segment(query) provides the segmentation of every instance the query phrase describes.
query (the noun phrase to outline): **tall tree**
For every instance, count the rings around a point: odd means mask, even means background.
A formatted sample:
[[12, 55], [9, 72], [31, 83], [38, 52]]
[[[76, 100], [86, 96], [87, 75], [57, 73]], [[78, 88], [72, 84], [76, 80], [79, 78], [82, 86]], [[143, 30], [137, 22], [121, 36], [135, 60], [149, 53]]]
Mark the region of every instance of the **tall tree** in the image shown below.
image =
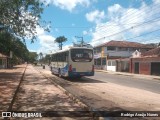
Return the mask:
[[[41, 24], [42, 22], [40, 21], [41, 15], [42, 11], [43, 13], [44, 4], [38, 0], [0, 0], [0, 28], [6, 29], [11, 33], [24, 39], [25, 38], [27, 37], [31, 39], [32, 43], [36, 37], [36, 27], [38, 26], [45, 27]], [[46, 30], [48, 30], [47, 27]]]
[[55, 41], [55, 42], [59, 43], [59, 49], [62, 50], [62, 46], [63, 44], [62, 43], [66, 41], [67, 41], [67, 37], [66, 39], [64, 36], [60, 36], [56, 38]]
[[29, 60], [28, 61], [32, 63], [36, 62], [38, 57], [38, 54], [35, 52], [29, 52]]
[[43, 53], [41, 51], [39, 54], [39, 59], [41, 60], [43, 57]]
[[13, 56], [14, 58], [18, 58], [24, 61], [28, 61], [28, 54], [29, 52], [26, 46], [19, 38], [14, 36], [14, 35], [11, 34], [6, 31], [1, 31], [0, 34], [0, 53], [2, 53], [9, 56], [11, 50], [13, 52]]
[[38, 55], [39, 59], [39, 62], [42, 63], [43, 61], [43, 56], [44, 56], [42, 52], [41, 51]]

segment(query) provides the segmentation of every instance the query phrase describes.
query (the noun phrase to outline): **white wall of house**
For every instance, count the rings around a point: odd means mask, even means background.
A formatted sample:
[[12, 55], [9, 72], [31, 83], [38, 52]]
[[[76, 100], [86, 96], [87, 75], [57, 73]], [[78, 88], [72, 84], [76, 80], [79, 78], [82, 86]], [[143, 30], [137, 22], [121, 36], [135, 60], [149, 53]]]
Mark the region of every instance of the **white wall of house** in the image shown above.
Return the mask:
[[110, 71], [116, 71], [116, 61], [114, 60], [108, 60], [107, 63], [107, 70]]
[[116, 71], [116, 66], [107, 66], [107, 70], [110, 71]]
[[127, 57], [131, 57], [133, 52], [129, 51], [110, 51], [110, 50], [105, 53], [108, 54], [110, 56], [114, 56]]
[[104, 54], [107, 55], [117, 57], [131, 57], [133, 52], [136, 50], [129, 50], [132, 48], [124, 48], [127, 50], [120, 50], [120, 48], [119, 47], [115, 47], [115, 49], [113, 50], [108, 50], [106, 46], [104, 49]]
[[136, 50], [136, 51], [132, 53], [132, 58], [142, 57], [141, 56], [141, 52], [140, 52]]

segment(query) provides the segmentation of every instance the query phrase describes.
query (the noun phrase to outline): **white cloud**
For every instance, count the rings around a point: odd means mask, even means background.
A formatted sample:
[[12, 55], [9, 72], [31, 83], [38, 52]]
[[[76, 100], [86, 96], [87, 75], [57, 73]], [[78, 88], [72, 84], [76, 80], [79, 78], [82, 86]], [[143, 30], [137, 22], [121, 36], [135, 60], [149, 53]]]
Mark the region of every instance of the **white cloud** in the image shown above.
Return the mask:
[[[160, 4], [159, 0], [153, 0], [153, 4], [152, 5], [148, 5], [143, 2], [139, 8], [124, 8], [118, 4], [108, 7], [106, 14], [102, 15], [105, 17], [105, 15], [108, 21], [106, 22], [96, 22], [96, 26], [94, 30], [91, 35], [92, 35], [92, 39], [91, 44], [95, 46], [111, 40], [128, 40], [128, 38], [132, 38], [136, 36], [144, 34], [155, 30], [159, 28], [160, 26], [160, 20], [157, 20], [156, 18], [160, 17], [159, 15], [160, 9], [159, 10]], [[88, 14], [88, 16], [86, 16], [87, 20], [91, 22], [96, 21], [94, 16], [96, 16], [93, 10], [92, 14]], [[133, 39], [130, 41], [141, 42], [146, 42], [146, 40], [148, 36], [147, 35], [140, 38]], [[149, 21], [151, 22], [146, 23], [144, 23], [148, 21]], [[151, 21], [151, 20], [156, 19], [154, 20], [156, 21]], [[153, 33], [152, 36], [153, 38]]]
[[86, 19], [91, 22], [99, 23], [100, 22], [105, 18], [105, 14], [104, 11], [99, 12], [101, 11], [98, 10], [96, 10], [89, 13], [86, 13]]
[[63, 46], [63, 50], [65, 50], [74, 45], [70, 44], [68, 45]]
[[54, 43], [55, 38], [49, 35], [41, 35], [38, 37], [40, 40], [40, 44], [44, 46], [49, 47], [53, 45], [54, 47], [55, 41]]
[[[37, 50], [38, 53], [43, 52], [41, 53], [48, 54], [53, 53], [59, 51], [58, 43], [55, 42], [55, 40], [56, 38], [50, 35], [44, 34], [40, 35], [39, 34], [38, 38], [40, 42], [41, 47], [39, 47], [41, 48]], [[72, 47], [71, 43], [70, 45], [67, 45], [63, 46], [63, 50], [68, 49], [71, 45]]]
[[39, 52], [45, 53], [49, 53], [51, 50], [55, 50], [59, 48], [58, 47], [57, 43], [54, 42], [55, 38], [53, 36], [45, 34], [41, 35], [38, 36], [38, 37], [40, 45], [40, 49], [36, 50]]
[[30, 52], [38, 52], [35, 50], [29, 49]]
[[56, 46], [58, 46], [57, 43], [54, 42], [55, 39], [56, 38], [51, 35], [48, 35], [44, 30], [44, 29], [39, 27], [38, 25], [36, 29], [37, 35], [36, 33], [40, 46], [40, 47], [37, 51], [38, 53], [42, 52], [43, 53], [49, 53], [50, 50], [55, 50], [59, 48]]
[[[50, 3], [62, 9], [67, 10], [71, 12], [75, 9], [74, 8], [78, 6], [79, 5], [83, 6], [84, 7], [88, 7], [90, 4], [90, 0], [50, 0], [46, 2], [48, 3], [46, 4], [50, 4]], [[45, 0], [40, 0], [43, 1]]]
[[119, 4], [115, 4], [115, 5], [108, 7], [108, 12], [111, 13], [115, 13], [122, 9], [122, 8]]
[[160, 2], [160, 0], [154, 0], [152, 1], [156, 4], [159, 4]]
[[41, 35], [45, 34], [45, 33], [44, 29], [38, 26], [37, 25], [36, 30], [38, 36]]
[[83, 31], [83, 35], [87, 35], [89, 33], [87, 31]]

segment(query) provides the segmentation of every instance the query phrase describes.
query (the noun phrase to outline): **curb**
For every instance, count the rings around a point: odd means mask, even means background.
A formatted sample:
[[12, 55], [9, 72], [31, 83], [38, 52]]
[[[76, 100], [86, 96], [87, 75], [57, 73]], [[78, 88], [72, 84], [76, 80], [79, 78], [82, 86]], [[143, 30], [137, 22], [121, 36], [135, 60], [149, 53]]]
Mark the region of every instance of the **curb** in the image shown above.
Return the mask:
[[[96, 72], [103, 72], [103, 73], [115, 74], [115, 75], [132, 76], [136, 78], [144, 78], [148, 80], [152, 79], [152, 80], [160, 80], [160, 77], [159, 76], [152, 76], [152, 75], [149, 76], [149, 75], [143, 75], [143, 74], [134, 74], [134, 73], [131, 74], [131, 73], [128, 74], [128, 73], [120, 73], [120, 72], [109, 72], [104, 70], [95, 70]], [[149, 77], [149, 78], [148, 78]]]
[[[19, 90], [21, 84], [24, 77], [25, 72], [28, 65], [26, 65], [24, 71], [23, 69], [22, 75], [20, 79], [19, 83], [14, 93], [10, 104], [7, 110], [7, 112], [8, 112], [12, 111], [12, 107], [14, 102], [16, 98], [16, 96]], [[8, 118], [4, 118], [4, 120], [8, 120]]]
[[[91, 115], [93, 118], [93, 120], [105, 120], [105, 118], [103, 117], [95, 117], [100, 114], [96, 113], [93, 112], [98, 111], [96, 110], [82, 101], [82, 100], [79, 99], [74, 95], [61, 86], [57, 83], [51, 78], [48, 78], [45, 74], [38, 70], [36, 71], [38, 71], [46, 78], [49, 80], [57, 87], [61, 90], [70, 98], [76, 103], [78, 104], [86, 110], [89, 111], [91, 111]], [[59, 78], [55, 76], [54, 75], [54, 79], [58, 80], [62, 78]]]

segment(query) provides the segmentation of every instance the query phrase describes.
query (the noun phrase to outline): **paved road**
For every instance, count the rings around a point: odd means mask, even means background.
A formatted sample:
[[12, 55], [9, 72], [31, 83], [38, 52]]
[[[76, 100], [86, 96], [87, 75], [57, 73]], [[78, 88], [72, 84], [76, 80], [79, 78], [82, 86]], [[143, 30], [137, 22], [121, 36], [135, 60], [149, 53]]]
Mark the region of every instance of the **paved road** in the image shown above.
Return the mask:
[[[51, 73], [48, 66], [46, 66], [46, 69], [42, 69], [41, 65], [40, 67], [36, 67], [36, 69], [37, 69], [43, 73], [47, 77], [61, 86], [69, 92], [85, 103], [89, 106], [93, 108], [95, 110], [118, 111], [122, 111], [126, 110], [133, 111], [159, 111], [160, 109], [160, 104], [159, 97], [160, 99], [160, 94], [158, 93], [151, 92], [143, 89], [139, 86], [141, 88], [134, 87], [134, 85], [128, 85], [134, 83], [129, 83], [129, 81], [137, 82], [135, 80], [146, 83], [145, 82], [145, 80], [139, 80], [136, 78], [130, 79], [130, 77], [121, 75], [112, 75], [104, 73], [98, 73], [97, 71], [94, 77], [84, 77], [81, 79], [63, 79], [51, 74]], [[146, 84], [151, 84], [148, 82], [151, 82], [147, 80]], [[152, 82], [150, 83], [158, 82], [158, 81], [154, 80], [156, 81], [150, 81]], [[112, 77], [107, 77], [110, 75]], [[120, 82], [122, 84], [119, 84], [119, 80]], [[145, 118], [143, 119], [147, 119], [149, 118]]]
[[[108, 103], [112, 104], [110, 108], [112, 108], [115, 104], [115, 106], [119, 106], [116, 104], [118, 103], [120, 108], [124, 108], [127, 107], [127, 109], [131, 109], [131, 110], [138, 108], [140, 108], [140, 105], [142, 105], [141, 108], [144, 109], [144, 108], [148, 109], [152, 104], [152, 109], [156, 109], [154, 110], [160, 109], [158, 106], [160, 105], [160, 102], [157, 97], [160, 96], [159, 91], [159, 81], [157, 80], [149, 80], [144, 78], [144, 80], [140, 75], [140, 78], [134, 77], [134, 75], [132, 76], [128, 76], [112, 74], [99, 72], [95, 72], [95, 76], [89, 77], [84, 77], [78, 80], [76, 79], [68, 79], [56, 81], [60, 84], [66, 89], [72, 93], [79, 96], [80, 98], [84, 99], [91, 104], [89, 101], [93, 100], [93, 104], [98, 100], [104, 103], [97, 106], [95, 107], [100, 108], [102, 108], [103, 104], [105, 104], [106, 100], [111, 101]], [[50, 73], [48, 65], [45, 70], [40, 67], [42, 71], [48, 74], [48, 77]], [[124, 104], [124, 102], [130, 106], [128, 107], [127, 105], [123, 106], [122, 103]], [[117, 101], [113, 99], [118, 99], [121, 101]], [[152, 101], [155, 100], [154, 104], [153, 105]], [[55, 75], [51, 75], [52, 78]], [[112, 96], [111, 97], [111, 98], [108, 97]], [[146, 104], [145, 106], [143, 105]]]
[[[89, 77], [85, 77], [81, 78], [84, 80], [88, 80], [85, 82], [98, 82], [98, 81], [114, 83], [120, 85], [128, 86], [129, 87], [136, 88], [152, 92], [160, 94], [160, 80], [153, 80], [140, 77], [141, 78], [134, 77], [134, 74], [129, 76], [128, 75], [124, 76], [126, 75], [113, 74], [101, 72], [95, 72], [95, 76]], [[51, 70], [48, 68], [50, 67], [46, 65], [45, 68], [47, 70]], [[88, 78], [90, 79], [87, 79]]]
[[100, 72], [96, 72], [95, 75], [96, 76], [90, 77], [86, 77], [89, 78], [96, 80], [99, 80], [105, 82], [115, 83], [115, 84], [127, 86], [129, 87], [141, 89], [149, 91], [156, 93], [159, 93], [160, 95], [160, 80], [150, 80], [143, 78], [139, 77], [141, 78], [137, 78], [137, 76], [135, 79], [134, 75], [130, 76], [120, 75], [116, 74], [112, 74]]

